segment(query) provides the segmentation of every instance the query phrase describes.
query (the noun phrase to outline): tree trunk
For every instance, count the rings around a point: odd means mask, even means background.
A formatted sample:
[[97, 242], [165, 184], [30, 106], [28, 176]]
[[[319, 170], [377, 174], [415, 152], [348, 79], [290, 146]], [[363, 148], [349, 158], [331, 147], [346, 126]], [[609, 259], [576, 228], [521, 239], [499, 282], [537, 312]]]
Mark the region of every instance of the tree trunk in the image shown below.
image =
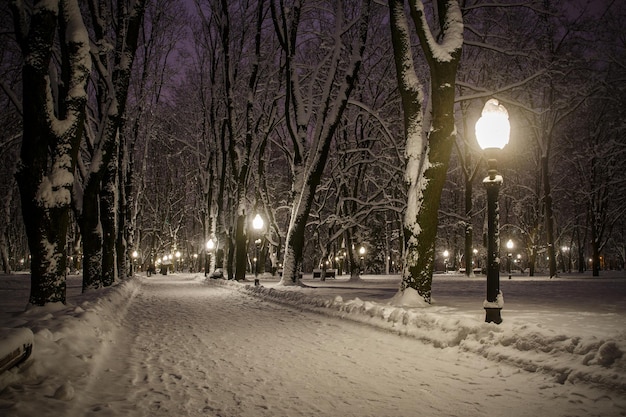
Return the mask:
[[[34, 7], [29, 21], [22, 18], [27, 15], [22, 2], [11, 2], [16, 36], [24, 58], [22, 73], [23, 99], [23, 138], [20, 157], [20, 165], [16, 173], [16, 177], [21, 196], [22, 211], [31, 255], [31, 285], [29, 303], [36, 305], [43, 305], [50, 302], [66, 302], [66, 242], [71, 206], [71, 194], [74, 181], [74, 170], [83, 129], [87, 94], [85, 90], [91, 66], [87, 31], [80, 15], [78, 2], [74, 0], [57, 1], [58, 10], [54, 7]], [[52, 83], [59, 80], [50, 76], [51, 67], [58, 65], [50, 63], [57, 29], [61, 63], [57, 69], [61, 76], [56, 103], [52, 99]]]
[[237, 216], [235, 235], [235, 280], [240, 281], [245, 280], [247, 261], [247, 252], [248, 240], [246, 230], [246, 221], [247, 217], [244, 213]]
[[98, 201], [99, 195], [97, 187], [93, 186], [84, 190], [82, 211], [79, 220], [80, 230], [83, 237], [83, 252], [84, 256], [83, 269], [83, 283], [82, 288], [84, 292], [91, 289], [97, 289], [103, 286], [101, 281], [103, 260], [103, 235], [99, 212], [100, 210], [100, 205]]
[[117, 151], [114, 156], [108, 164], [103, 180], [103, 186], [100, 193], [101, 219], [103, 233], [102, 262], [102, 276], [101, 280], [104, 287], [110, 286], [116, 281], [117, 275], [117, 234], [118, 230], [117, 215], [118, 202], [117, 195], [117, 160]]
[[413, 288], [430, 304], [436, 233], [437, 234], [439, 202], [446, 177], [450, 154], [456, 138], [454, 120], [454, 104], [456, 71], [461, 53], [463, 28], [458, 2], [439, 0], [438, 5], [440, 22], [447, 22], [442, 27], [444, 49], [433, 37], [424, 14], [422, 2], [410, 2], [411, 16], [430, 70], [431, 82], [432, 124], [423, 127], [422, 116], [422, 89], [414, 67], [410, 36], [403, 1], [399, 0], [389, 0], [391, 19], [391, 32], [397, 76], [404, 116], [404, 132], [407, 143], [406, 147], [407, 163], [405, 176], [408, 184], [408, 198], [403, 230], [405, 243], [403, 276], [400, 291]]

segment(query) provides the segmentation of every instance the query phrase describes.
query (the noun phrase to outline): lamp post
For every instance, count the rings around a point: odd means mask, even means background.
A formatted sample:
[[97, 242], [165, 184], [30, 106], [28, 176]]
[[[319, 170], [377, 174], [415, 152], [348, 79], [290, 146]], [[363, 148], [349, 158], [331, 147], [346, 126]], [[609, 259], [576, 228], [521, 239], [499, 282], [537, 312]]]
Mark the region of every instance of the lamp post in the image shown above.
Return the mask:
[[361, 271], [364, 271], [364, 257], [366, 250], [362, 245], [359, 250], [360, 258], [360, 267]]
[[167, 275], [168, 269], [168, 255], [164, 255], [162, 258], [161, 271], [162, 275]]
[[488, 227], [487, 250], [487, 286], [486, 299], [483, 304], [486, 311], [485, 322], [502, 323], [501, 313], [504, 303], [499, 284], [499, 216], [498, 194], [503, 180], [502, 176], [498, 174], [496, 157], [499, 150], [503, 149], [509, 141], [510, 127], [507, 110], [494, 99], [489, 99], [483, 109], [481, 117], [477, 122], [475, 128], [476, 137], [479, 145], [485, 152], [488, 162], [488, 175], [483, 181], [487, 195], [487, 219]]
[[510, 239], [506, 242], [506, 246], [508, 251], [507, 255], [508, 261], [508, 275], [509, 281], [512, 277], [511, 272], [512, 251], [513, 250], [514, 246], [514, 242]]
[[444, 273], [446, 273], [447, 275], [448, 269], [448, 264], [449, 252], [448, 250], [444, 250], [443, 254], [444, 258]]
[[474, 270], [478, 269], [480, 274], [480, 264], [477, 254], [478, 256], [478, 250], [475, 248], [474, 247], [472, 251], [473, 255], [472, 266], [472, 271], [471, 276], [474, 276]]
[[206, 243], [206, 247], [205, 266], [205, 277], [207, 276], [209, 268], [209, 255], [210, 257], [215, 246], [215, 243], [211, 237]]
[[176, 259], [174, 267], [174, 269], [177, 272], [181, 271], [180, 270], [180, 259], [181, 255], [180, 251], [176, 251], [175, 255]]
[[134, 273], [136, 268], [135, 264], [138, 257], [138, 253], [135, 249], [132, 253], [131, 273], [131, 277]]
[[262, 217], [257, 213], [253, 220], [253, 228], [255, 232], [255, 237], [259, 236], [255, 241], [255, 247], [254, 270], [254, 285], [257, 286], [259, 285], [258, 271], [259, 255], [259, 249], [262, 242], [260, 236], [261, 231], [264, 226], [264, 221]]

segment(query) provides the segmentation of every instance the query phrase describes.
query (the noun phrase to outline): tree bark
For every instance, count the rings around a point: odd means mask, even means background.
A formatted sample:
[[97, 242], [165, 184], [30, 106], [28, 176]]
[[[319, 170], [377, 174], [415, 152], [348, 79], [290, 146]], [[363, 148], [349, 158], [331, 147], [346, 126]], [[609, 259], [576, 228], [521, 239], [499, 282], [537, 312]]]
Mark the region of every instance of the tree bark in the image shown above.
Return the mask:
[[422, 1], [410, 2], [411, 16], [430, 70], [431, 86], [432, 121], [430, 126], [422, 126], [422, 89], [413, 65], [413, 57], [409, 32], [403, 1], [399, 0], [389, 0], [391, 19], [391, 32], [396, 70], [404, 115], [404, 131], [407, 143], [406, 150], [407, 156], [406, 179], [409, 186], [407, 208], [404, 221], [404, 267], [400, 291], [411, 288], [417, 291], [427, 303], [431, 301], [432, 276], [434, 268], [435, 239], [437, 234], [439, 202], [446, 177], [450, 154], [455, 141], [454, 110], [455, 79], [462, 46], [462, 23], [458, 2], [439, 0], [440, 22], [444, 41], [450, 37], [446, 50], [441, 49], [433, 37], [425, 17]]
[[[86, 95], [86, 86], [91, 68], [88, 34], [79, 12], [79, 6], [76, 0], [61, 0], [48, 5], [53, 7], [34, 7], [28, 25], [24, 5], [16, 0], [11, 3], [16, 34], [24, 57], [22, 72], [23, 98], [23, 136], [19, 166], [16, 177], [20, 191], [23, 215], [31, 256], [31, 285], [29, 303], [36, 305], [43, 305], [50, 302], [66, 302], [66, 242], [71, 206], [71, 193], [74, 181], [74, 172], [85, 115]], [[57, 29], [59, 34], [58, 39], [61, 50], [61, 84], [58, 90], [58, 101], [53, 103], [52, 84], [55, 78], [50, 76], [52, 51]]]

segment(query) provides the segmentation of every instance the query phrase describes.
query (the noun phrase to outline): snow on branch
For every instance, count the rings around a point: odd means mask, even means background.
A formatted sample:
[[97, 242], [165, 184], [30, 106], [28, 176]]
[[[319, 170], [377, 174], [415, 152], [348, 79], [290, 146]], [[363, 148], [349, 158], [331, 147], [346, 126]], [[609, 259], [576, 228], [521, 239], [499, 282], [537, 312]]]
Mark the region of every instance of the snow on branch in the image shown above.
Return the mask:
[[447, 63], [455, 60], [454, 55], [459, 53], [463, 44], [463, 21], [461, 11], [457, 1], [449, 0], [446, 1], [445, 16], [443, 16], [442, 39], [439, 44], [433, 35], [426, 18], [423, 2], [420, 0], [412, 0], [410, 3], [411, 14], [416, 26], [417, 32], [428, 59], [440, 63]]

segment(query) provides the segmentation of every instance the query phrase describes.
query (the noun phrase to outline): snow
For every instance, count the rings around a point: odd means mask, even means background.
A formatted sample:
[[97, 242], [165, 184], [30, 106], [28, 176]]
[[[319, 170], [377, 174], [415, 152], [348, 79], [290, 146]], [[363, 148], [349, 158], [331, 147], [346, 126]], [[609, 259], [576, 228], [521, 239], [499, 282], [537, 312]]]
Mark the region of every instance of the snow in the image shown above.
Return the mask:
[[0, 358], [3, 358], [12, 353], [15, 349], [25, 345], [32, 345], [33, 339], [33, 334], [29, 329], [21, 327], [23, 328], [12, 329], [0, 328], [0, 334], [2, 337], [2, 343], [0, 343]]
[[[483, 303], [483, 307], [486, 308], [500, 308], [500, 309], [504, 307], [504, 299], [503, 295], [501, 291], [499, 291], [495, 301], [494, 302], [490, 302], [486, 300]], [[497, 259], [495, 263], [499, 264], [499, 259]]]
[[424, 29], [424, 35], [430, 51], [437, 62], [450, 62], [454, 59], [453, 54], [461, 49], [463, 42], [463, 23], [462, 14], [457, 1], [450, 1], [447, 6], [448, 7], [445, 19], [443, 31], [444, 36], [441, 44], [437, 43], [431, 32], [427, 21], [423, 3], [422, 1], [416, 1], [410, 5], [415, 8], [419, 13], [420, 24]]
[[398, 416], [428, 415], [435, 416], [622, 416], [626, 414], [626, 332], [623, 325], [626, 312], [626, 274], [604, 273], [602, 278], [573, 274], [556, 278], [519, 276], [501, 280], [500, 287], [508, 296], [501, 326], [484, 322], [484, 277], [469, 278], [454, 274], [434, 275], [432, 305], [428, 305], [409, 290], [398, 294], [400, 276], [365, 276], [356, 282], [342, 276], [323, 282], [304, 276], [304, 286], [280, 286], [278, 278], [261, 277], [261, 286], [222, 280], [205, 280], [203, 274], [176, 274], [135, 277], [105, 289], [81, 294], [81, 275], [68, 276], [68, 305], [56, 303], [24, 309], [28, 299], [29, 275], [0, 276], [0, 327], [27, 328], [34, 334], [33, 354], [25, 363], [0, 375], [0, 416], [62, 415], [67, 416]]

